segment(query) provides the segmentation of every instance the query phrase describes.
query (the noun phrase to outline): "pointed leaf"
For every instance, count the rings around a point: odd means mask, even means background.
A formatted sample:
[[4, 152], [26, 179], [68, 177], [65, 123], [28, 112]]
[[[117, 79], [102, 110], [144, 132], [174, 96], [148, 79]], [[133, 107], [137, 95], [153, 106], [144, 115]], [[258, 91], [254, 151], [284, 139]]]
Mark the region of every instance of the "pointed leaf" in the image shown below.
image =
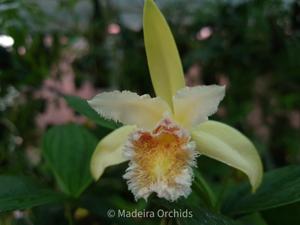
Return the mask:
[[20, 210], [34, 207], [40, 205], [56, 202], [62, 201], [63, 197], [61, 194], [56, 193], [37, 184], [30, 179], [31, 178], [24, 177], [1, 175], [0, 178], [0, 213], [6, 211], [16, 210]]
[[53, 172], [59, 185], [65, 193], [74, 197], [78, 197], [91, 182], [92, 178], [90, 174], [89, 167], [91, 156], [97, 144], [97, 139], [86, 129], [78, 125], [71, 124], [52, 127], [45, 135], [43, 141], [43, 154], [46, 160]]
[[255, 194], [251, 194], [249, 185], [245, 183], [234, 189], [233, 189], [225, 200], [223, 207], [223, 211], [227, 213], [233, 214], [246, 213], [268, 209], [277, 207], [297, 202], [300, 202], [300, 166], [289, 166], [283, 168], [277, 169], [269, 172], [264, 175], [263, 181], [260, 187]]

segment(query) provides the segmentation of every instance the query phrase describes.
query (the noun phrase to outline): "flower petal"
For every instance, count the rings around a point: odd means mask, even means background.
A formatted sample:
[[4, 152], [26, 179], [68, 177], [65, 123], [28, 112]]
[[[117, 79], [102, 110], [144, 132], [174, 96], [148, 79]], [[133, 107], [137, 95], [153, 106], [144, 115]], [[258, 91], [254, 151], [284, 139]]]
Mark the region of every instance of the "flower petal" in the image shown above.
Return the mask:
[[168, 106], [160, 97], [152, 98], [148, 95], [139, 96], [135, 93], [127, 91], [119, 92], [121, 91], [114, 91], [112, 92], [104, 92], [97, 95], [92, 99], [88, 103], [101, 115], [107, 119], [112, 119], [120, 122], [127, 125], [136, 125], [142, 128], [149, 129], [153, 128], [163, 117], [165, 113], [170, 111]]
[[153, 86], [157, 96], [161, 97], [173, 108], [172, 100], [172, 96], [175, 95], [176, 91], [181, 88], [185, 86], [184, 76], [180, 58], [175, 42], [170, 29], [164, 17], [161, 13], [159, 9], [156, 5], [153, 0], [146, 0], [144, 7], [144, 16], [143, 20], [144, 38], [145, 45], [149, 68]]
[[263, 171], [261, 160], [257, 151], [255, 147], [248, 138], [247, 138], [237, 130], [225, 124], [219, 122], [213, 121], [208, 121], [201, 124], [192, 131], [192, 138], [196, 143], [199, 152], [202, 154], [222, 162], [228, 165], [240, 170], [246, 174], [249, 178], [253, 191], [255, 191], [260, 184], [262, 179]]
[[177, 92], [173, 99], [175, 112], [175, 120], [184, 126], [188, 128], [198, 124], [207, 120], [209, 116], [216, 112], [219, 104], [223, 98], [225, 94], [225, 86], [211, 85], [207, 86], [186, 87], [182, 89]]
[[117, 129], [102, 139], [98, 144], [92, 156], [90, 165], [91, 173], [94, 179], [98, 180], [103, 173], [106, 167], [118, 164], [127, 161], [125, 157], [123, 157], [123, 145], [127, 142], [129, 134], [135, 131], [136, 126], [124, 126]]

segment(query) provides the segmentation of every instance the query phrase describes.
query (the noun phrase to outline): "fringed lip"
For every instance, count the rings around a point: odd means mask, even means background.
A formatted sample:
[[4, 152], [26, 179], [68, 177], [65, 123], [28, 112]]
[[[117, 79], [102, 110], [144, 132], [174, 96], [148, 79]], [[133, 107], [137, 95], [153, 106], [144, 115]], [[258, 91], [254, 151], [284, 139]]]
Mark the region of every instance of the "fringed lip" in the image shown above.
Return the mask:
[[169, 119], [165, 117], [151, 132], [147, 131], [139, 130], [130, 135], [129, 141], [124, 149], [124, 156], [129, 160], [130, 160], [128, 169], [123, 177], [127, 180], [129, 190], [133, 192], [136, 200], [142, 198], [147, 199], [152, 192], [156, 193], [158, 197], [166, 199], [170, 201], [174, 201], [182, 196], [186, 197], [190, 194], [193, 177], [192, 167], [196, 165], [195, 161], [197, 154], [195, 150], [195, 144], [190, 139], [189, 133]]

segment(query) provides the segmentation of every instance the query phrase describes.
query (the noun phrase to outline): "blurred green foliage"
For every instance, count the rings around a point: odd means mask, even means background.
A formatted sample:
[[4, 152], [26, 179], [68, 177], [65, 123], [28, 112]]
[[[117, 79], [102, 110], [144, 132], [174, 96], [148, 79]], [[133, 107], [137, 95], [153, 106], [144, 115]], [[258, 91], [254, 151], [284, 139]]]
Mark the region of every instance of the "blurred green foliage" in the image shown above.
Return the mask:
[[[46, 112], [49, 102], [60, 104], [63, 95], [75, 95], [77, 94], [50, 85], [45, 88], [45, 81], [51, 79], [61, 82], [65, 76], [74, 75], [73, 84], [77, 90], [88, 80], [97, 90], [125, 89], [141, 93], [153, 93], [145, 53], [141, 28], [142, 0], [100, 0], [0, 0], [0, 34], [10, 35], [14, 40], [13, 47], [4, 47], [0, 44], [0, 173], [12, 176], [23, 175], [34, 178], [48, 188], [58, 192], [62, 191], [45, 159], [42, 155], [42, 140], [48, 129], [60, 129], [57, 123], [51, 122], [42, 127], [36, 122], [39, 115]], [[159, 0], [158, 3], [169, 22], [177, 42], [186, 75], [187, 83], [191, 85], [220, 83], [227, 85], [226, 96], [221, 105], [219, 112], [214, 117], [239, 129], [254, 141], [262, 157], [266, 171], [294, 164], [299, 165], [300, 157], [300, 2], [296, 0], [190, 0]], [[0, 224], [36, 224], [41, 225], [66, 224], [74, 218], [76, 224], [176, 224], [176, 221], [108, 219], [106, 213], [108, 209], [156, 209], [163, 206], [168, 209], [168, 203], [157, 203], [154, 196], [148, 203], [143, 201], [135, 202], [121, 177], [126, 166], [122, 164], [114, 168], [108, 168], [101, 180], [92, 184], [79, 198], [67, 197], [63, 204], [56, 199], [50, 204], [23, 211], [7, 212], [0, 212]], [[299, 217], [288, 216], [290, 211], [294, 215], [300, 210], [297, 203], [248, 215], [221, 215], [219, 210], [227, 193], [246, 179], [240, 173], [204, 157], [198, 159], [199, 168], [218, 198], [215, 211], [202, 200], [192, 194], [187, 200], [169, 207], [185, 208], [197, 206], [197, 221], [209, 221], [205, 224], [236, 224], [231, 220], [236, 220], [240, 224], [283, 224], [285, 220], [290, 225], [300, 224]], [[80, 123], [87, 129], [92, 138], [101, 139], [115, 125], [94, 117], [94, 113], [71, 96], [67, 103], [78, 112], [90, 118]], [[37, 97], [44, 88], [55, 96], [49, 99]], [[78, 208], [88, 209], [88, 214], [82, 217], [78, 216]], [[79, 121], [66, 118], [61, 124]], [[193, 221], [181, 221], [181, 224], [193, 224]], [[299, 184], [299, 180], [295, 178], [294, 185]], [[31, 195], [29, 188], [25, 195]], [[82, 159], [88, 164], [89, 159]], [[43, 193], [43, 188], [36, 193]], [[299, 191], [294, 195], [299, 197]], [[12, 180], [11, 186], [16, 185]]]

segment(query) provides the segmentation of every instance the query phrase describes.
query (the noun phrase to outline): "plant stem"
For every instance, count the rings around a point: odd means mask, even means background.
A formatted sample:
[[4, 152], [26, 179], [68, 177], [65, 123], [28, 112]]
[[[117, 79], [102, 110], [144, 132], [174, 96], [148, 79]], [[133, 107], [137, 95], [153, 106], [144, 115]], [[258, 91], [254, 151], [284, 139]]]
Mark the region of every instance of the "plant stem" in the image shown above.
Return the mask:
[[66, 203], [65, 206], [65, 216], [67, 220], [69, 225], [74, 225], [73, 217], [72, 212], [72, 208], [70, 203]]
[[195, 185], [198, 191], [201, 193], [202, 197], [204, 197], [204, 200], [210, 208], [215, 209], [216, 209], [216, 198], [214, 193], [199, 171], [195, 172]]

